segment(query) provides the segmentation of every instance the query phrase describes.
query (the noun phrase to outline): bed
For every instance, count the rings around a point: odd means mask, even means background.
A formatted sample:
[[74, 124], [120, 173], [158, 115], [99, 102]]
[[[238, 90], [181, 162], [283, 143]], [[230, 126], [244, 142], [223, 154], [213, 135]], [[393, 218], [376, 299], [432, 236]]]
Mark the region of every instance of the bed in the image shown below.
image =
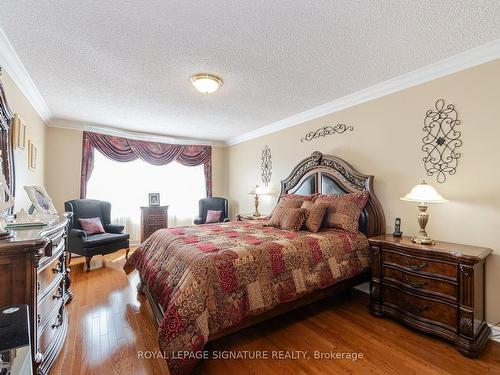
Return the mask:
[[158, 230], [137, 249], [124, 267], [127, 272], [137, 268], [140, 276], [139, 292], [146, 295], [159, 326], [160, 347], [172, 374], [186, 374], [191, 372], [201, 357], [206, 343], [357, 285], [369, 280], [370, 267], [367, 238], [385, 233], [385, 220], [383, 211], [373, 189], [373, 176], [361, 174], [340, 158], [316, 151], [297, 165], [286, 179], [282, 181], [280, 197], [286, 194], [341, 194], [364, 191], [370, 192], [369, 199], [359, 218], [359, 234], [336, 229], [323, 229], [316, 233], [304, 231], [287, 231], [268, 226], [262, 221], [231, 222]]

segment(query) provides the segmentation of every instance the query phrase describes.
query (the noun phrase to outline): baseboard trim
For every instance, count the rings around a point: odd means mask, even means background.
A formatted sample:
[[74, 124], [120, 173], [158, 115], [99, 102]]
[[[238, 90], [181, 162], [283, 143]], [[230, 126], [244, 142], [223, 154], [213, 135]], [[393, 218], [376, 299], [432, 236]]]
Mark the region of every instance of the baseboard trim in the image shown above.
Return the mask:
[[495, 341], [500, 343], [500, 327], [497, 326], [489, 325], [491, 329], [492, 333], [490, 337], [491, 340]]
[[365, 283], [360, 284], [353, 288], [355, 289], [362, 292], [366, 294], [370, 294], [369, 282], [365, 282]]

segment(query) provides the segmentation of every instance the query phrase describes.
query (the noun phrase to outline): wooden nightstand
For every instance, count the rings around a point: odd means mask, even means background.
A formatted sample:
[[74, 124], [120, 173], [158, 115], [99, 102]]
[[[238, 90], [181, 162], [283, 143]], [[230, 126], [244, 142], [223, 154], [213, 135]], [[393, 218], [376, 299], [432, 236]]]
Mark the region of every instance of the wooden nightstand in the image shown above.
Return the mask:
[[156, 231], [164, 228], [168, 228], [168, 206], [145, 206], [141, 208], [141, 243], [143, 242]]
[[269, 215], [265, 215], [265, 214], [258, 216], [253, 216], [253, 214], [249, 213], [241, 213], [236, 216], [238, 221], [249, 220], [264, 220], [269, 219]]
[[484, 279], [486, 258], [492, 253], [491, 249], [437, 241], [434, 245], [420, 245], [413, 243], [409, 237], [396, 238], [390, 235], [384, 235], [369, 239], [371, 250], [372, 274], [370, 289], [371, 293], [370, 312], [377, 317], [388, 315], [413, 328], [453, 341], [460, 352], [469, 357], [478, 356], [488, 339], [491, 331], [485, 321], [484, 312]]

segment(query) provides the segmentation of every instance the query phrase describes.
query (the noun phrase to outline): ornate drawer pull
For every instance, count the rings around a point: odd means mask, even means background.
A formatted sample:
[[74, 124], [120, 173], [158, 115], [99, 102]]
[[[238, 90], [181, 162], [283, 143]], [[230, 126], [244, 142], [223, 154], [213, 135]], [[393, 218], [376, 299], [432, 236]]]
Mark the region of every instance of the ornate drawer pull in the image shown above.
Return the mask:
[[428, 266], [429, 265], [425, 262], [418, 266], [411, 263], [406, 259], [405, 258], [406, 265], [410, 268], [415, 271], [420, 271]]
[[401, 300], [402, 307], [414, 314], [418, 314], [427, 309], [427, 306], [422, 306], [422, 307], [411, 304], [405, 297], [403, 300]]
[[409, 279], [407, 275], [404, 275], [403, 277], [404, 281], [412, 287], [415, 288], [421, 288], [427, 284], [427, 282], [423, 281], [425, 282], [417, 283], [413, 282]]
[[53, 328], [51, 329], [57, 328], [61, 326], [63, 322], [63, 319], [61, 314], [58, 314], [57, 318], [56, 323], [52, 324], [51, 328]]
[[53, 273], [60, 273], [62, 268], [62, 266], [61, 262], [58, 262], [56, 266], [52, 268]]
[[53, 295], [53, 299], [61, 299], [63, 296], [63, 288], [64, 287], [60, 286], [57, 291], [57, 292], [58, 293]]

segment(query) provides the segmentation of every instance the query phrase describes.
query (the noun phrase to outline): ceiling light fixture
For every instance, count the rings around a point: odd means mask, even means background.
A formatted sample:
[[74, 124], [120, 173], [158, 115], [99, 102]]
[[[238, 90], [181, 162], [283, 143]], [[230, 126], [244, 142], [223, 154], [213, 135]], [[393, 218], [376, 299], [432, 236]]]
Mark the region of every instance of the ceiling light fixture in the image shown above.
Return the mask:
[[222, 79], [214, 75], [206, 73], [194, 74], [196, 75], [191, 76], [191, 82], [195, 89], [204, 94], [209, 94], [214, 92], [218, 90], [223, 83]]

